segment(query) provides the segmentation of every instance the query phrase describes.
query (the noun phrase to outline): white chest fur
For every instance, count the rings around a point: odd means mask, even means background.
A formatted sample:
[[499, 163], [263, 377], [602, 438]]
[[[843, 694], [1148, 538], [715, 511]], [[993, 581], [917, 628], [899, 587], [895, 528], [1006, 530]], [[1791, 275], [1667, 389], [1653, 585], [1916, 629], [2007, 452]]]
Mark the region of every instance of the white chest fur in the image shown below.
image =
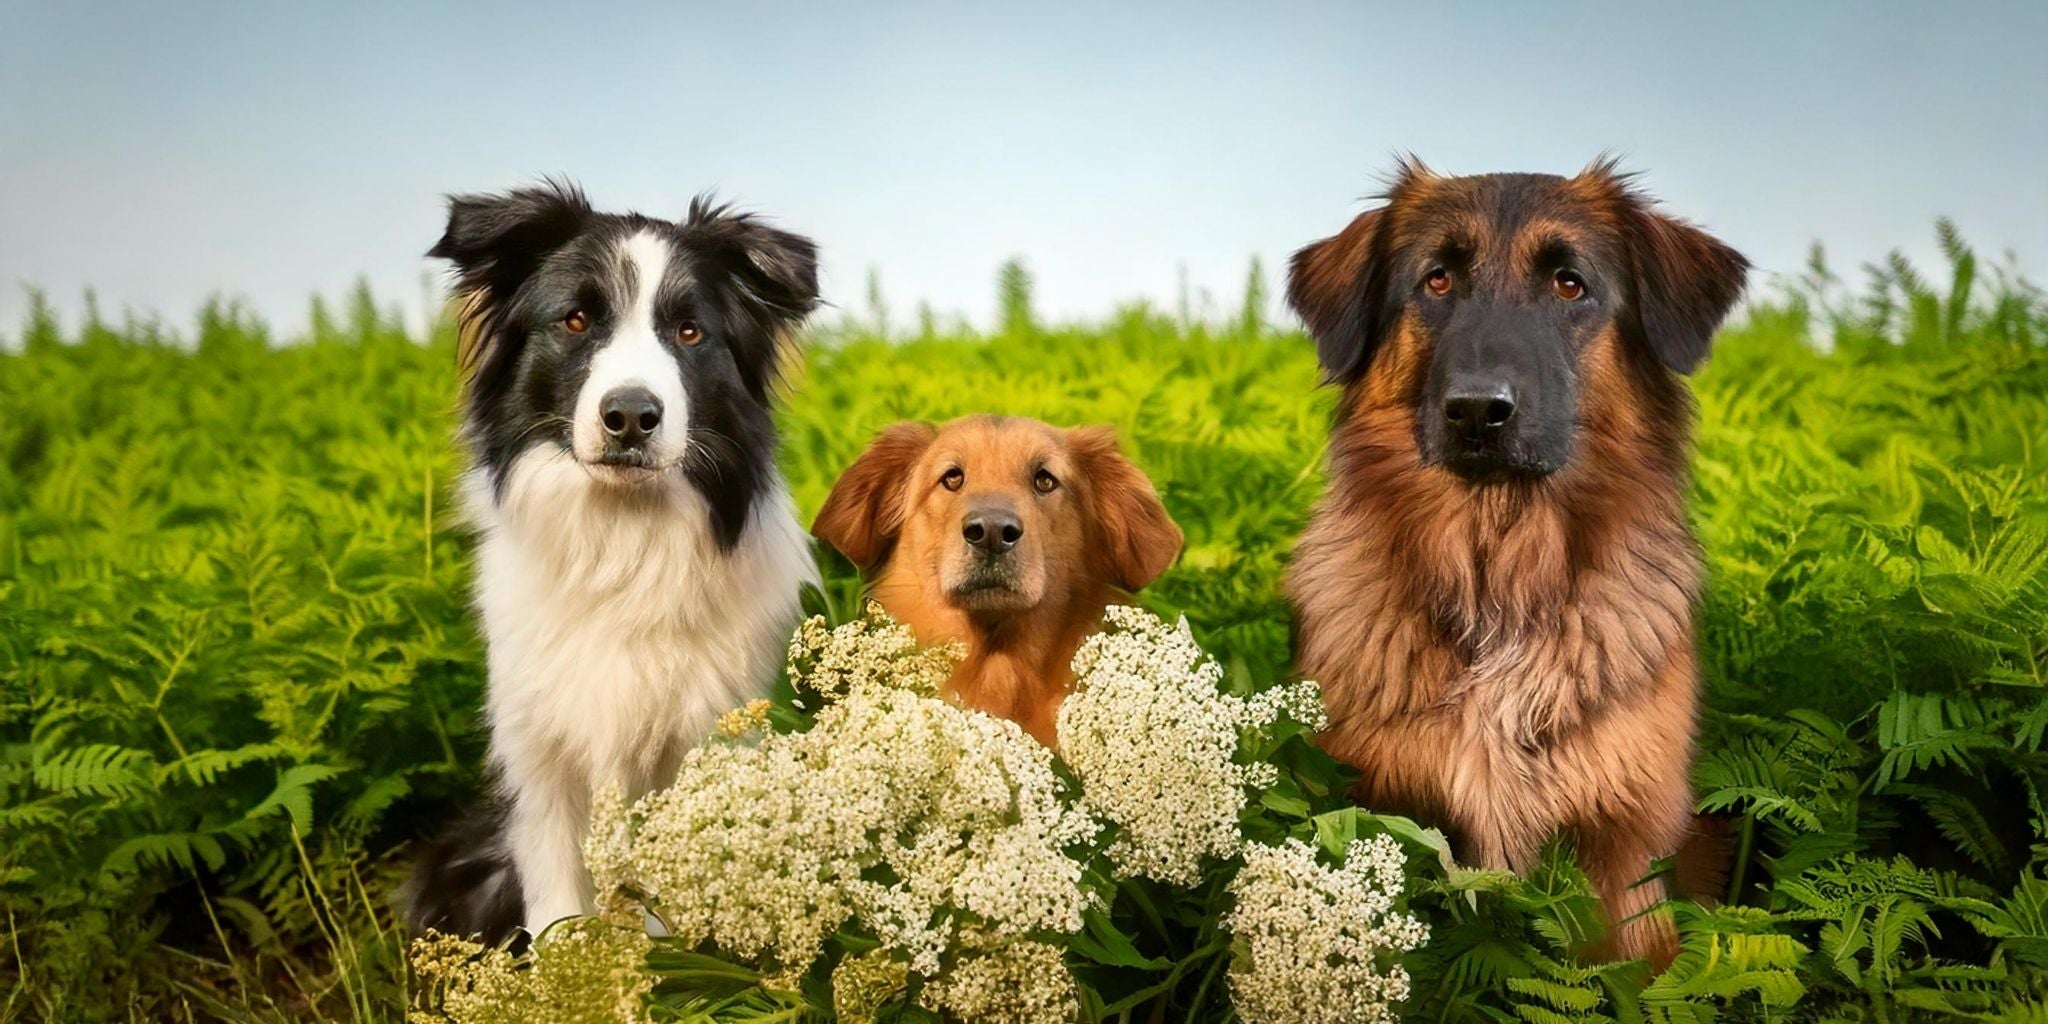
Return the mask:
[[487, 639], [489, 669], [488, 711], [493, 757], [513, 802], [511, 841], [526, 897], [529, 929], [589, 908], [579, 849], [592, 794], [614, 784], [633, 796], [668, 783], [683, 752], [701, 740], [719, 715], [770, 688], [799, 615], [801, 585], [817, 579], [809, 544], [779, 479], [765, 492], [733, 550], [718, 550], [703, 497], [679, 479], [626, 489], [601, 483], [567, 455], [536, 448], [514, 462], [502, 497], [494, 502], [480, 476], [470, 481], [468, 509], [480, 532], [475, 597]]

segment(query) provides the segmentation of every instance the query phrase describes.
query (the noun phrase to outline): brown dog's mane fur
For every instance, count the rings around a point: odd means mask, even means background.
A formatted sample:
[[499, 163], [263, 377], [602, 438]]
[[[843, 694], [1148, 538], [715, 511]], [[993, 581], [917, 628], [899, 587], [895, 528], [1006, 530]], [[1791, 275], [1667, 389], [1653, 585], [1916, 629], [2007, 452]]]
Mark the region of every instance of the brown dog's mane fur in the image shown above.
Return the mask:
[[[1360, 802], [1450, 825], [1464, 859], [1492, 868], [1526, 869], [1553, 834], [1572, 841], [1618, 927], [1608, 950], [1667, 963], [1676, 946], [1668, 919], [1640, 915], [1661, 899], [1661, 885], [1636, 885], [1682, 842], [1691, 820], [1690, 766], [1697, 701], [1692, 614], [1701, 578], [1700, 556], [1684, 515], [1691, 404], [1683, 384], [1640, 334], [1658, 327], [1633, 294], [1630, 313], [1594, 336], [1578, 358], [1579, 401], [1570, 462], [1548, 477], [1473, 483], [1424, 460], [1417, 441], [1418, 409], [1430, 358], [1430, 342], [1411, 309], [1390, 316], [1364, 367], [1323, 360], [1344, 388], [1328, 454], [1329, 488], [1298, 546], [1284, 589], [1298, 613], [1300, 670], [1323, 685], [1332, 723], [1320, 740], [1332, 754], [1361, 768]], [[1350, 330], [1370, 330], [1354, 296], [1411, 224], [1402, 215], [1433, 192], [1464, 187], [1475, 179], [1440, 179], [1411, 163], [1379, 209], [1295, 258], [1289, 297], [1322, 345]], [[1622, 180], [1602, 165], [1564, 183], [1633, 245], [1637, 288], [1680, 289], [1670, 300], [1727, 308], [1718, 294], [1687, 298], [1721, 282], [1677, 282], [1711, 238], [1648, 211]]]
[[[884, 430], [838, 481], [813, 526], [813, 533], [838, 549], [863, 571], [871, 597], [927, 644], [957, 640], [966, 650], [950, 682], [950, 694], [963, 704], [1017, 722], [1042, 743], [1056, 745], [1056, 713], [1073, 680], [1070, 663], [1082, 640], [1099, 626], [1104, 608], [1149, 583], [1172, 563], [1182, 538], [1145, 475], [1119, 453], [1114, 432], [1102, 426], [1059, 430], [1033, 420], [976, 415], [940, 427], [904, 422]], [[939, 585], [938, 561], [945, 545], [960, 545], [957, 514], [933, 483], [941, 470], [933, 463], [951, 448], [1022, 466], [1029, 463], [1029, 452], [1050, 453], [1070, 504], [1034, 520], [1032, 541], [1046, 546], [1044, 595], [1031, 607], [998, 611], [963, 609]], [[1030, 502], [1029, 474], [992, 486], [1015, 502]]]

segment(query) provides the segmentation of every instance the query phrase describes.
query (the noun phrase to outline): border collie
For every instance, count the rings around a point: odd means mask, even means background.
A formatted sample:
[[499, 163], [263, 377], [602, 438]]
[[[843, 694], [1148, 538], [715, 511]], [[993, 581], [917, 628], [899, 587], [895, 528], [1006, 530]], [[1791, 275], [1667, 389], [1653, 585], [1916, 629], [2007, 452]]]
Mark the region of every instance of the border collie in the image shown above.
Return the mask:
[[574, 185], [551, 183], [501, 194], [451, 197], [446, 233], [428, 254], [452, 262], [462, 326], [462, 438], [472, 459], [461, 501], [479, 536], [475, 596], [488, 649], [487, 714], [497, 798], [423, 853], [403, 900], [409, 926], [501, 940], [522, 924], [529, 935], [593, 907], [581, 851], [593, 795], [614, 784], [631, 797], [669, 783], [682, 756], [724, 711], [770, 688], [799, 614], [802, 587], [818, 579], [808, 540], [774, 462], [773, 392], [793, 331], [817, 303], [816, 249], [810, 241], [698, 198], [682, 222], [595, 212]]

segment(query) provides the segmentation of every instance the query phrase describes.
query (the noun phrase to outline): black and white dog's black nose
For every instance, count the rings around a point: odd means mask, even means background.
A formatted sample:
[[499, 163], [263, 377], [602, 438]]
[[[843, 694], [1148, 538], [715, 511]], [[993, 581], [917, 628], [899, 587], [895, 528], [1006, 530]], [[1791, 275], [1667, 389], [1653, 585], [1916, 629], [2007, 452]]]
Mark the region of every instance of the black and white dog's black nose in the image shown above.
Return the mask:
[[634, 448], [643, 445], [660, 425], [663, 409], [660, 401], [648, 388], [637, 386], [614, 388], [605, 394], [600, 404], [600, 418], [608, 438], [612, 443], [623, 447]]

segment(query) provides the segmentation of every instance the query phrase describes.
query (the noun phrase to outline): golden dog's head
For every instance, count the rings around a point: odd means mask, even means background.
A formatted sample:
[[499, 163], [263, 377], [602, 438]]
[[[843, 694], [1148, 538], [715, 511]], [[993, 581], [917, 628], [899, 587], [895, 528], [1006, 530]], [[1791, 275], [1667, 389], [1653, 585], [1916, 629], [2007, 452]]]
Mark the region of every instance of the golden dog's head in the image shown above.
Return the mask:
[[[931, 610], [948, 609], [971, 620], [1016, 617], [1038, 610], [1062, 610], [1143, 587], [1171, 565], [1182, 539], [1146, 476], [1118, 452], [1114, 432], [1098, 426], [1061, 430], [1031, 419], [975, 415], [942, 426], [905, 422], [886, 429], [839, 479], [812, 529], [877, 581], [888, 577], [898, 605], [914, 600]], [[892, 615], [915, 618], [915, 611], [891, 606]]]

